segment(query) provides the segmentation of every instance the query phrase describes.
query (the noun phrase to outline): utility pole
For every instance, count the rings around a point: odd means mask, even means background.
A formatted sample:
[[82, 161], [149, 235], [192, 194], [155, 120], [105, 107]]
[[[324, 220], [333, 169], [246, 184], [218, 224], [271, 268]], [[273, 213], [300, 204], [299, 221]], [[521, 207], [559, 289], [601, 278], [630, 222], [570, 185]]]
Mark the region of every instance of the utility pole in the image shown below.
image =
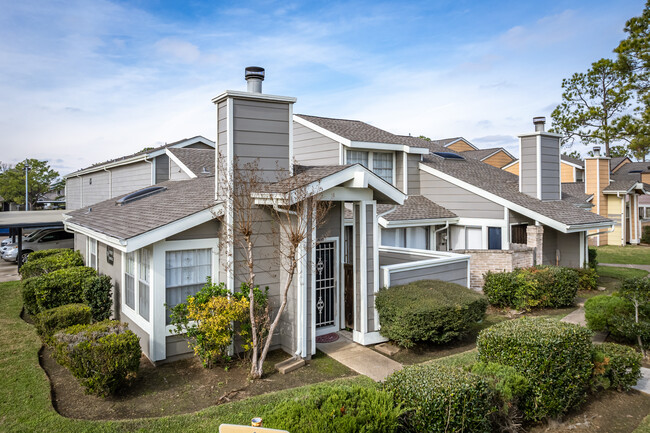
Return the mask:
[[28, 164], [28, 160], [26, 158], [25, 163], [25, 211], [29, 211], [28, 190], [28, 173], [30, 168]]

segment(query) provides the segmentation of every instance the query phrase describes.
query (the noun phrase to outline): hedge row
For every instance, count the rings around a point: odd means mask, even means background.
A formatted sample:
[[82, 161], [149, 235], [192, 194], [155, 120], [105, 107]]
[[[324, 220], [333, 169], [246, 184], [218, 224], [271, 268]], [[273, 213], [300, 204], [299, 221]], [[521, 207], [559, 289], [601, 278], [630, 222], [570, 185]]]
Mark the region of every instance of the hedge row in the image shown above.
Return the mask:
[[35, 324], [37, 331], [46, 342], [49, 342], [54, 333], [62, 329], [75, 325], [91, 324], [92, 315], [90, 307], [84, 304], [75, 303], [77, 304], [69, 304], [46, 310], [35, 316]]
[[424, 280], [404, 285], [381, 289], [376, 296], [375, 304], [378, 311], [382, 335], [405, 347], [411, 347], [419, 342], [447, 343], [466, 334], [475, 323], [483, 319], [488, 304], [484, 296], [472, 290], [457, 284], [434, 280]]
[[[547, 307], [555, 308], [573, 305], [581, 280], [581, 276], [575, 269], [550, 266], [540, 266], [528, 268], [518, 269], [511, 272], [489, 272], [485, 275], [483, 290], [490, 304], [500, 307], [506, 307], [520, 309], [542, 308]], [[584, 284], [595, 285], [595, 277], [589, 273], [585, 273]]]
[[139, 368], [141, 353], [139, 338], [131, 331], [127, 329], [127, 325], [116, 321], [103, 321], [90, 325], [78, 325], [67, 328], [54, 334], [54, 355], [58, 363], [68, 368], [86, 389], [87, 393], [105, 396], [112, 394], [135, 377]]
[[[19, 271], [23, 279], [40, 276], [57, 270], [72, 267], [83, 266], [83, 258], [79, 252], [68, 249], [57, 249], [51, 250], [38, 251], [30, 254], [30, 258], [26, 263], [22, 265]], [[44, 253], [47, 252], [50, 254], [42, 254], [38, 255], [38, 253]]]
[[96, 270], [88, 267], [78, 266], [54, 271], [44, 275], [27, 279], [23, 281], [23, 299], [26, 307], [30, 313], [35, 314], [44, 310], [72, 303], [79, 303], [83, 302], [83, 290], [85, 285], [89, 283], [91, 279], [97, 276]]

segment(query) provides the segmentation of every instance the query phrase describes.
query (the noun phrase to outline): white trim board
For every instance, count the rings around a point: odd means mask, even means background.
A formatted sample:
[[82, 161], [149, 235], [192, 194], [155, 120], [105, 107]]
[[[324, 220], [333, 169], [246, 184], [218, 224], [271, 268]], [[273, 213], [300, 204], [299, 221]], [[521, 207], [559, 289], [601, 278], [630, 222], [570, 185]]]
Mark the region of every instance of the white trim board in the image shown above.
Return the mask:
[[533, 211], [525, 207], [511, 202], [503, 198], [435, 169], [423, 163], [419, 163], [419, 169], [459, 187], [505, 207], [513, 211], [533, 219], [541, 223], [564, 233], [568, 233], [587, 230], [604, 227], [611, 227], [613, 222], [587, 224], [581, 225], [568, 225]]
[[196, 174], [189, 169], [181, 160], [170, 151], [168, 149], [164, 149], [167, 156], [182, 169], [190, 178], [197, 178], [197, 174]]

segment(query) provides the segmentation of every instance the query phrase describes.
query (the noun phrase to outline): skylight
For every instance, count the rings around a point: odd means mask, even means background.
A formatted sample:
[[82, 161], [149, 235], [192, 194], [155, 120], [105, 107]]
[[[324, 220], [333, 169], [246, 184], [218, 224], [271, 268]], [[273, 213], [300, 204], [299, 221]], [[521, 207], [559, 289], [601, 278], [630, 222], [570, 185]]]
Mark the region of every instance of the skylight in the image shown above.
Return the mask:
[[121, 206], [139, 199], [167, 190], [167, 187], [157, 186], [153, 186], [151, 187], [145, 188], [126, 195], [116, 201], [116, 205]]
[[455, 153], [449, 152], [433, 152], [433, 154], [444, 159], [455, 160], [464, 160], [466, 159], [462, 156]]

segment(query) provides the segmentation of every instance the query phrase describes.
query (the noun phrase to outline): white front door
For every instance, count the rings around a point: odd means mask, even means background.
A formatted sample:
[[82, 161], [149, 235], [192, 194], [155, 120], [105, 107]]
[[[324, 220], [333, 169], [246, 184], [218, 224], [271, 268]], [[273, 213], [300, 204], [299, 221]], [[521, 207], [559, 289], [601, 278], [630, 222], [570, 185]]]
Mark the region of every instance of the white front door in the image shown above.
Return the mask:
[[338, 249], [336, 240], [319, 242], [316, 246], [315, 264], [314, 268], [315, 274], [315, 301], [316, 335], [322, 335], [339, 330], [337, 318], [338, 314]]

